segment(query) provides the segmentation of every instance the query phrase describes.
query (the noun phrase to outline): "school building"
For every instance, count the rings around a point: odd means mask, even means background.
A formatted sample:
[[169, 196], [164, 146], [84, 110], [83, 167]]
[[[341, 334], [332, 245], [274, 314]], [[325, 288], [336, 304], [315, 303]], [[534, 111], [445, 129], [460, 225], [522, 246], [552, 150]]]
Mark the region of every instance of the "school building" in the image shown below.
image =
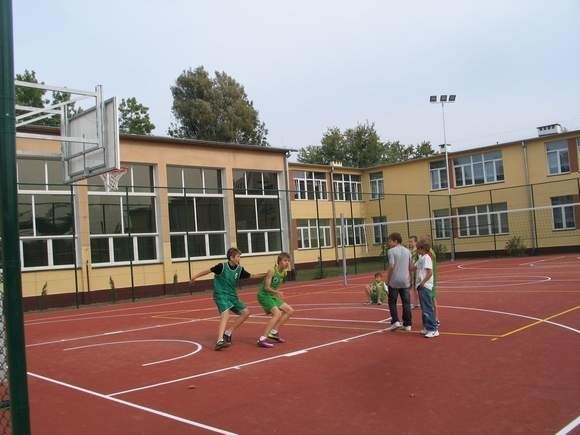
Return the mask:
[[[506, 243], [518, 236], [527, 250], [580, 250], [580, 178], [578, 170], [580, 131], [562, 131], [556, 126], [546, 126], [537, 137], [449, 154], [449, 169], [444, 155], [363, 169], [289, 162], [286, 149], [150, 136], [120, 135], [121, 165], [129, 169], [116, 191], [107, 191], [99, 176], [71, 186], [64, 184], [59, 142], [17, 139], [19, 214], [23, 292], [27, 308], [177, 293], [192, 290], [187, 283], [191, 275], [222, 261], [229, 246], [236, 246], [244, 253], [242, 265], [253, 274], [266, 272], [282, 249], [291, 252], [297, 272], [319, 264], [333, 264], [342, 259], [363, 261], [383, 256], [388, 232], [399, 231], [405, 239], [412, 234], [430, 236], [438, 249], [449, 253], [453, 248], [458, 257], [504, 251]], [[195, 283], [194, 288], [207, 288], [207, 281]], [[53, 130], [37, 127], [32, 130], [47, 133]]]

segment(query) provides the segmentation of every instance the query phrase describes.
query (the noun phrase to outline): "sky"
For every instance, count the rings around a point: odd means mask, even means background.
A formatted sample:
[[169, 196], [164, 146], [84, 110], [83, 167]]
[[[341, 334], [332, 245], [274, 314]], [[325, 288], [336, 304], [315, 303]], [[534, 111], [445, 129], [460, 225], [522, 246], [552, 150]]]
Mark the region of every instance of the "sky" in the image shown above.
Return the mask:
[[350, 128], [361, 122], [374, 122], [381, 139], [415, 144], [427, 139], [435, 145], [443, 143], [441, 107], [428, 102], [431, 94], [457, 94], [457, 102], [446, 106], [446, 132], [453, 151], [537, 136], [536, 127], [557, 122], [569, 130], [580, 129], [580, 0], [393, 1], [355, 0], [312, 1], [232, 0], [211, 1], [175, 0], [99, 0], [13, 0], [15, 72], [34, 69], [38, 78], [48, 84], [84, 89], [103, 84], [105, 96], [134, 97], [149, 108], [156, 134], [165, 135], [172, 119], [170, 87], [183, 70], [203, 65], [208, 71], [225, 71], [242, 84], [269, 131], [268, 140], [272, 146], [296, 149], [318, 143], [327, 127]]

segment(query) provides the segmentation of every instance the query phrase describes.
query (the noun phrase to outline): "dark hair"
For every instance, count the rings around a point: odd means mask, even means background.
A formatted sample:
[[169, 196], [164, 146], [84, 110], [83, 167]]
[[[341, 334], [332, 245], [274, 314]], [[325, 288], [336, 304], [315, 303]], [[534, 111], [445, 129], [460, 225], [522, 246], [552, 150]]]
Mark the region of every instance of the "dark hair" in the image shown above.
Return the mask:
[[283, 259], [287, 259], [289, 260], [291, 259], [290, 254], [289, 254], [286, 252], [282, 252], [278, 255], [277, 260], [278, 265]]
[[237, 255], [241, 255], [242, 253], [240, 250], [234, 247], [230, 248], [229, 248], [227, 252], [227, 257], [228, 261], [231, 257], [233, 257]]
[[396, 233], [391, 233], [389, 236], [389, 240], [394, 241], [400, 244], [402, 243], [402, 237], [400, 233], [398, 233], [394, 232]]
[[410, 236], [410, 239], [415, 241], [416, 242], [418, 241], [418, 237], [414, 235]]
[[375, 278], [380, 277], [382, 278], [382, 273], [380, 272], [376, 272], [374, 276]]
[[417, 243], [416, 248], [419, 249], [423, 249], [428, 252], [430, 249], [430, 244], [428, 241], [424, 240], [421, 240]]

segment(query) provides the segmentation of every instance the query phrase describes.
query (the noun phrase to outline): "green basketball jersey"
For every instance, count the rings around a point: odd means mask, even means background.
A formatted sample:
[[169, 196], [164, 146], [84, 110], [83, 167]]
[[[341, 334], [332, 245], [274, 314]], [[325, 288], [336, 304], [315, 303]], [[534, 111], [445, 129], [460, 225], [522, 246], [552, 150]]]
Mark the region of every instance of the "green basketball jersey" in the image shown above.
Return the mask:
[[241, 270], [241, 266], [237, 265], [236, 269], [231, 269], [228, 262], [225, 262], [223, 265], [222, 272], [218, 275], [214, 275], [213, 286], [215, 291], [222, 293], [231, 293], [235, 294], [236, 292], [237, 283], [240, 278]]
[[[284, 282], [286, 278], [287, 272], [286, 270], [280, 272], [276, 266], [272, 270], [272, 278], [270, 288], [277, 290], [280, 285]], [[265, 277], [260, 286], [259, 291], [261, 293], [272, 294], [266, 291], [266, 279]]]

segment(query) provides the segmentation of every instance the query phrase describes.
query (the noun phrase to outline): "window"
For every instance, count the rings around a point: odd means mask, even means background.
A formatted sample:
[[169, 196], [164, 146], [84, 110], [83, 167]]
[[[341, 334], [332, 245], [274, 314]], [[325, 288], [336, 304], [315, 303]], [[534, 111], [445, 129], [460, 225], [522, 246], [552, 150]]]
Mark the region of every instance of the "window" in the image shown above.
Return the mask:
[[334, 199], [338, 201], [346, 201], [350, 200], [357, 201], [361, 201], [361, 178], [359, 175], [343, 174], [333, 174]]
[[383, 172], [377, 173], [370, 173], [371, 199], [380, 199], [384, 193], [384, 187]]
[[445, 161], [439, 161], [437, 162], [430, 162], [430, 166], [431, 190], [437, 190], [444, 189], [448, 187], [447, 180], [447, 170]]
[[315, 199], [315, 194], [318, 199], [328, 199], [328, 187], [326, 173], [318, 172], [297, 172], [294, 176], [295, 191], [294, 198], [300, 200], [310, 199], [309, 200]]
[[156, 209], [156, 198], [154, 190], [153, 173], [153, 165], [133, 164], [128, 166], [128, 172], [119, 180], [119, 191], [105, 192], [105, 188], [99, 177], [92, 177], [89, 181], [89, 217], [91, 254], [92, 264], [120, 264], [130, 262], [147, 262], [158, 261], [158, 239]]
[[501, 151], [492, 151], [486, 153], [462, 157], [454, 159], [454, 167], [456, 183], [457, 186], [464, 186], [481, 184], [498, 182], [504, 180], [504, 176], [503, 163]]
[[447, 239], [451, 237], [451, 221], [449, 218], [449, 209], [442, 209], [438, 210], [434, 210], [434, 214], [435, 236], [436, 239]]
[[206, 168], [176, 167], [169, 166], [167, 170], [169, 195], [169, 207], [171, 254], [172, 260], [183, 260], [189, 258], [223, 257], [226, 252], [226, 236], [224, 216], [224, 197], [222, 189], [222, 171], [218, 169]]
[[331, 247], [330, 219], [320, 219], [318, 227], [316, 219], [300, 219], [296, 221], [297, 229], [298, 249], [320, 248], [326, 248]]
[[548, 170], [550, 175], [566, 173], [570, 172], [570, 168], [569, 153], [567, 141], [563, 140], [558, 142], [547, 143], [546, 146], [548, 165]]
[[505, 234], [509, 233], [507, 209], [507, 203], [497, 203], [499, 204], [474, 206], [466, 207], [462, 207], [458, 209], [459, 219], [459, 233], [461, 237], [476, 236], [481, 236], [497, 234]]
[[234, 204], [237, 235], [237, 246], [242, 252], [253, 253], [280, 252], [282, 249], [281, 228], [280, 199], [278, 195], [278, 174], [273, 172], [243, 171], [238, 170], [234, 172], [234, 187], [235, 191]]
[[561, 229], [576, 229], [574, 203], [572, 196], [551, 197], [553, 220], [553, 228], [558, 230]]
[[[366, 234], [365, 230], [364, 219], [360, 218], [355, 218], [353, 219], [344, 219], [346, 232], [346, 242], [345, 246], [366, 245]], [[342, 238], [341, 225], [340, 219], [336, 219], [336, 246], [342, 246]]]
[[51, 268], [72, 267], [75, 262], [74, 215], [70, 187], [64, 183], [63, 167], [60, 161], [28, 159], [18, 159], [17, 165], [18, 171], [18, 187], [19, 229], [21, 256], [21, 265], [24, 270], [34, 268]]
[[387, 221], [385, 216], [378, 217], [372, 217], [373, 221], [374, 243], [377, 244], [381, 244], [381, 245], [386, 243], [388, 238], [387, 231]]

